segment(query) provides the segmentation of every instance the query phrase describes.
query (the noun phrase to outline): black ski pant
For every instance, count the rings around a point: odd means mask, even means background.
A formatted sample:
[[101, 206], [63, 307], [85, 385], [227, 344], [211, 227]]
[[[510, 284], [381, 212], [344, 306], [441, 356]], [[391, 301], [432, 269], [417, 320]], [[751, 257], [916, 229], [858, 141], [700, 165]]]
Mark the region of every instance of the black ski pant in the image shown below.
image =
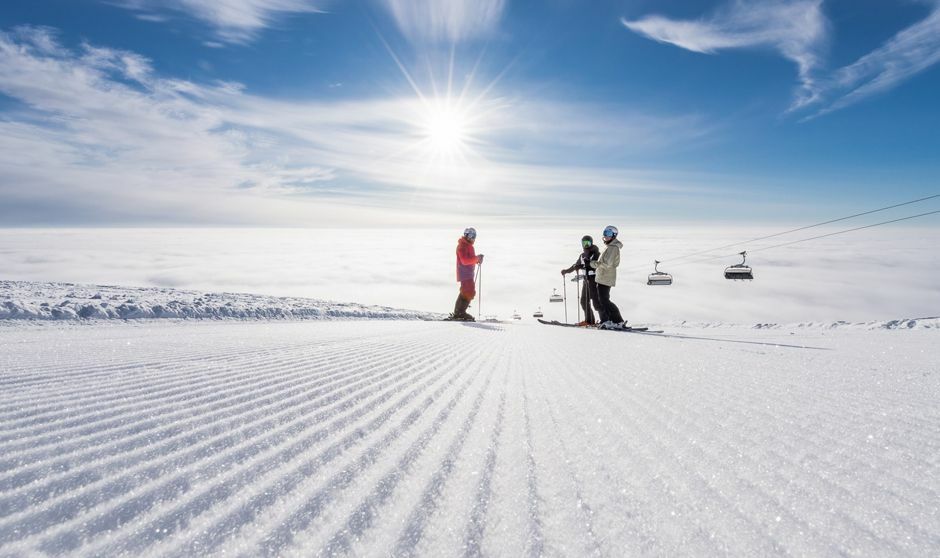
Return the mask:
[[599, 311], [601, 323], [608, 321], [616, 323], [621, 323], [624, 321], [617, 306], [610, 300], [610, 292], [612, 287], [597, 283], [598, 298], [600, 303]]
[[459, 294], [455, 302], [454, 315], [457, 317], [467, 317], [467, 310], [471, 302], [475, 297], [476, 293], [474, 280], [470, 280], [464, 280], [460, 282], [461, 285]]
[[460, 293], [457, 298], [455, 302], [455, 306], [453, 315], [456, 317], [467, 317], [467, 310], [469, 306], [471, 301], [466, 297], [464, 293]]
[[584, 321], [589, 324], [596, 324], [595, 317], [591, 307], [592, 303], [599, 313], [601, 308], [598, 296], [597, 285], [594, 276], [584, 276], [581, 294], [580, 303], [584, 313]]

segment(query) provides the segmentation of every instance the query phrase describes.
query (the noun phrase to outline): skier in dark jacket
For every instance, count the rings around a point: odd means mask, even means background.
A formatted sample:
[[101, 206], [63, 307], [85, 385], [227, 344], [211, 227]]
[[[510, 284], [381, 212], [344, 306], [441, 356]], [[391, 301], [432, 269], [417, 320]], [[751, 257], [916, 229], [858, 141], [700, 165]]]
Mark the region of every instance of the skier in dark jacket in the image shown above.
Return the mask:
[[474, 299], [476, 294], [475, 283], [475, 270], [476, 264], [482, 264], [484, 256], [476, 254], [473, 246], [477, 233], [473, 227], [468, 227], [458, 241], [456, 252], [456, 278], [460, 285], [460, 291], [456, 300], [454, 311], [447, 319], [462, 321], [474, 321], [474, 317], [467, 313], [470, 302]]
[[581, 239], [582, 247], [582, 252], [574, 264], [568, 268], [561, 270], [563, 276], [576, 270], [582, 270], [584, 275], [580, 303], [584, 311], [584, 320], [577, 325], [581, 326], [595, 325], [596, 321], [591, 306], [591, 302], [599, 311], [601, 306], [599, 301], [596, 280], [596, 272], [589, 262], [599, 260], [601, 250], [594, 244], [591, 236], [586, 235]]

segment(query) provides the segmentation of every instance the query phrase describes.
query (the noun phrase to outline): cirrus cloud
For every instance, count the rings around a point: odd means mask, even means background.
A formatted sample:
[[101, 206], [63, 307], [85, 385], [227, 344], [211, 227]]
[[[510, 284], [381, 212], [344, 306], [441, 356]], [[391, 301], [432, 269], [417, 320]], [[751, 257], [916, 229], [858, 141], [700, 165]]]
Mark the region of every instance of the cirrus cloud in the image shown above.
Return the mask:
[[500, 21], [505, 5], [505, 0], [381, 0], [399, 28], [406, 37], [413, 40], [449, 41], [458, 42], [483, 36], [491, 32]]
[[711, 54], [726, 49], [763, 47], [774, 49], [797, 65], [801, 86], [794, 104], [795, 109], [818, 99], [818, 88], [812, 75], [820, 64], [820, 52], [826, 41], [827, 21], [821, 9], [822, 0], [815, 0], [747, 2], [736, 0], [717, 11], [709, 17], [697, 20], [675, 20], [655, 15], [632, 21], [623, 19], [622, 23], [629, 29], [654, 40], [696, 52]]
[[895, 87], [904, 81], [940, 62], [940, 1], [933, 1], [931, 12], [922, 20], [902, 30], [879, 47], [850, 64], [837, 70], [825, 84], [822, 95], [831, 101], [817, 111], [816, 116], [844, 108], [864, 99]]
[[186, 14], [211, 26], [216, 36], [224, 42], [233, 43], [245, 43], [256, 37], [259, 32], [273, 23], [278, 16], [289, 14], [320, 12], [323, 4], [320, 0], [135, 0], [113, 0], [120, 6], [136, 11], [140, 19], [162, 23], [169, 19], [169, 14]]
[[931, 11], [920, 21], [900, 31], [893, 37], [853, 63], [833, 71], [825, 69], [823, 53], [829, 38], [830, 24], [822, 10], [822, 0], [734, 0], [707, 17], [695, 20], [680, 20], [653, 15], [634, 20], [621, 20], [625, 27], [648, 38], [695, 52], [711, 54], [722, 50], [765, 47], [772, 48], [797, 65], [801, 85], [789, 111], [812, 110], [810, 118], [844, 108], [878, 93], [890, 90], [911, 77], [940, 62], [940, 0], [921, 0]]

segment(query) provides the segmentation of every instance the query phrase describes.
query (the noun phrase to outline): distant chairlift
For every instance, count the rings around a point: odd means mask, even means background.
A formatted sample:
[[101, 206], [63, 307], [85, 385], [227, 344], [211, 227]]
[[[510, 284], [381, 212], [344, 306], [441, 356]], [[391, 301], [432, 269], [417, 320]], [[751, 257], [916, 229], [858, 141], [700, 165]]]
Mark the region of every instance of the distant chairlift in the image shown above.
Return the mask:
[[671, 274], [659, 271], [658, 268], [660, 261], [655, 260], [654, 273], [649, 275], [647, 285], [653, 286], [658, 285], [668, 286], [672, 284], [673, 278]]
[[746, 264], [746, 251], [740, 253], [743, 259], [741, 263], [726, 268], [724, 274], [725, 278], [731, 280], [753, 280], [752, 268]]
[[549, 299], [551, 303], [560, 302], [564, 302], [564, 297], [560, 294], [557, 293], [557, 289], [553, 289], [553, 292]]
[[521, 320], [522, 318], [520, 314], [515, 310], [514, 309], [512, 316], [510, 317], [514, 320]]
[[537, 318], [541, 318], [545, 316], [544, 315], [540, 307], [533, 313], [533, 317]]

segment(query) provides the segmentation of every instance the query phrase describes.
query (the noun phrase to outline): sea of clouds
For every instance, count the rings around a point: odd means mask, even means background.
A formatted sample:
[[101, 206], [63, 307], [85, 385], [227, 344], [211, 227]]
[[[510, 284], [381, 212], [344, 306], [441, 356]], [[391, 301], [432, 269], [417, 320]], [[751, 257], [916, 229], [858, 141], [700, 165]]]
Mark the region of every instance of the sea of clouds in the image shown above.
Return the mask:
[[[0, 279], [173, 288], [300, 297], [437, 312], [450, 311], [457, 291], [454, 279], [454, 248], [463, 226], [444, 229], [0, 229]], [[940, 230], [933, 228], [886, 228], [867, 230], [766, 251], [758, 248], [827, 232], [819, 229], [743, 246], [756, 251], [747, 259], [754, 267], [754, 282], [725, 281], [722, 269], [741, 260], [735, 256], [695, 264], [696, 257], [669, 263], [670, 258], [776, 232], [748, 227], [719, 229], [707, 225], [678, 228], [621, 227], [624, 248], [618, 283], [612, 297], [631, 322], [695, 322], [776, 323], [886, 320], [940, 315]], [[583, 233], [599, 239], [602, 226], [577, 228], [515, 230], [480, 227], [476, 250], [486, 255], [482, 281], [483, 313], [506, 319], [515, 310], [528, 318], [540, 306], [549, 318], [564, 319], [564, 305], [548, 303], [552, 289], [567, 289], [569, 320], [576, 318], [575, 283], [563, 283], [559, 271], [576, 261]], [[645, 281], [655, 258], [667, 260], [660, 268], [675, 275], [674, 286], [648, 287]], [[715, 251], [716, 255], [734, 254], [738, 248]]]

